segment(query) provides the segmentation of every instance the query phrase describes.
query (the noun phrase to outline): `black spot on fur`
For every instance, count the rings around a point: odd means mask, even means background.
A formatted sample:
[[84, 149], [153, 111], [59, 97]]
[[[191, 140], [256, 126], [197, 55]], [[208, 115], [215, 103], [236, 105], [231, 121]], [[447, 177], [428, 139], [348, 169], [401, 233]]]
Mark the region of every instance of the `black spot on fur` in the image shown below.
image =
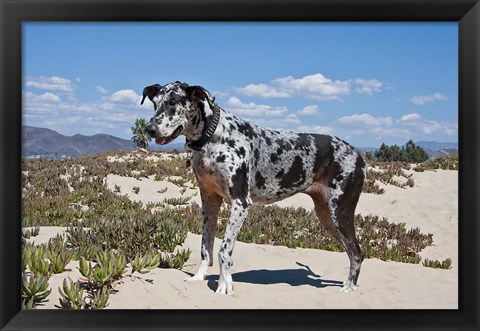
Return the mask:
[[270, 138], [269, 137], [265, 137], [265, 141], [268, 146], [271, 146], [272, 144], [272, 142]]
[[243, 134], [250, 139], [256, 138], [257, 137], [257, 133], [255, 132], [253, 128], [250, 124], [245, 122], [246, 123], [239, 123], [238, 126], [238, 131]]
[[234, 148], [236, 145], [236, 141], [232, 139], [228, 138], [226, 139], [226, 143], [227, 143], [229, 147]]
[[260, 157], [260, 151], [258, 149], [254, 149], [254, 159], [257, 163], [259, 161]]
[[227, 155], [222, 154], [220, 155], [216, 158], [216, 160], [218, 163], [222, 163], [225, 162], [226, 156]]
[[299, 135], [294, 144], [297, 148], [304, 149], [308, 148], [311, 146], [311, 142], [309, 138], [312, 135], [304, 134], [299, 134]]
[[277, 151], [277, 155], [281, 155], [283, 153], [284, 149], [282, 148], [278, 148]]
[[245, 147], [240, 147], [239, 149], [235, 151], [238, 156], [242, 158], [244, 158], [246, 154], [246, 152], [244, 148]]
[[266, 135], [266, 132], [263, 128], [261, 131], [261, 136], [265, 141], [268, 146], [271, 146], [272, 143], [270, 138]]
[[290, 142], [286, 142], [284, 147], [286, 151], [288, 151], [292, 150], [292, 144]]
[[280, 187], [284, 189], [288, 189], [295, 185], [300, 185], [304, 183], [306, 178], [306, 173], [303, 167], [303, 162], [301, 156], [296, 156], [290, 168], [287, 173], [283, 177], [280, 182]]
[[274, 163], [278, 161], [278, 157], [277, 154], [271, 154], [271, 162]]
[[233, 199], [238, 199], [241, 201], [243, 208], [249, 207], [246, 199], [248, 194], [248, 182], [247, 167], [245, 162], [242, 162], [242, 165], [236, 169], [235, 173], [232, 177], [232, 185], [229, 189]]
[[279, 179], [283, 177], [284, 175], [284, 171], [283, 169], [281, 170], [276, 174], [276, 178]]
[[313, 171], [315, 173], [323, 172], [326, 166], [332, 162], [333, 158], [334, 148], [332, 145], [332, 137], [325, 135], [320, 135], [314, 134], [316, 135], [312, 135], [314, 139], [314, 143], [317, 150], [315, 156]]
[[255, 177], [256, 186], [260, 189], [265, 188], [265, 179], [261, 174], [261, 173], [257, 171]]

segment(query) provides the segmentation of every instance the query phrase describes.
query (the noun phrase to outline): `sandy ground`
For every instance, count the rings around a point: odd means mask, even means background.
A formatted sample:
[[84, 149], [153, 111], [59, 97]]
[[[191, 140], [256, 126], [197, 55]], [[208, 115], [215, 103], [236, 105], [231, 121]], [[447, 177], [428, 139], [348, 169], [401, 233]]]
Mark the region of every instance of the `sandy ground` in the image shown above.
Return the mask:
[[[166, 308], [179, 309], [204, 308], [233, 308], [346, 309], [458, 309], [458, 171], [414, 172], [415, 187], [406, 189], [382, 185], [386, 191], [383, 195], [362, 194], [356, 213], [377, 215], [388, 218], [390, 222], [403, 222], [409, 227], [419, 227], [422, 233], [433, 233], [434, 244], [419, 253], [423, 258], [443, 260], [450, 257], [453, 261], [452, 268], [448, 270], [427, 268], [421, 265], [382, 261], [377, 259], [368, 259], [364, 261], [357, 291], [353, 293], [340, 293], [341, 282], [346, 279], [348, 272], [348, 258], [346, 254], [309, 249], [291, 249], [287, 247], [237, 243], [233, 254], [234, 264], [232, 268], [235, 292], [232, 296], [215, 294], [219, 271], [216, 260], [206, 281], [184, 282], [184, 278], [194, 273], [200, 258], [200, 235], [189, 234], [183, 247], [192, 249], [192, 256], [182, 270], [156, 269], [146, 274], [125, 277], [114, 288], [119, 291], [110, 297], [108, 309], [128, 308], [133, 309]], [[128, 194], [131, 199], [144, 202], [161, 202], [170, 197], [191, 196], [191, 200], [199, 203], [199, 195], [194, 188], [189, 188], [182, 194], [179, 188], [168, 182], [155, 182], [152, 178], [139, 180], [111, 175], [106, 182], [113, 191], [115, 185], [121, 186], [121, 194]], [[38, 308], [54, 308], [59, 306], [58, 288], [66, 277], [79, 279], [78, 262], [71, 262], [69, 266], [72, 270], [50, 277], [49, 284], [53, 289], [48, 302]], [[276, 204], [313, 209], [313, 204], [308, 196], [299, 194]], [[39, 236], [30, 239], [39, 244], [65, 229], [56, 227], [42, 227]], [[220, 242], [218, 238], [215, 243], [215, 258]], [[132, 190], [135, 185], [141, 188], [136, 195]], [[166, 187], [168, 191], [161, 193], [157, 192]]]

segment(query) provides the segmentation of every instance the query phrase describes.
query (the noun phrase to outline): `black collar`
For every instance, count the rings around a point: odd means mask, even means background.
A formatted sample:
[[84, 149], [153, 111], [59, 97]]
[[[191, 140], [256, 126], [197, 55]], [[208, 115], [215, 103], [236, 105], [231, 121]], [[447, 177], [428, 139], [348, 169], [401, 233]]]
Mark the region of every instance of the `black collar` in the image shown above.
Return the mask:
[[202, 132], [202, 136], [198, 140], [194, 141], [190, 141], [187, 137], [185, 147], [189, 148], [195, 151], [201, 151], [202, 147], [206, 144], [211, 137], [215, 131], [218, 125], [220, 117], [220, 110], [216, 107], [214, 107], [214, 109], [213, 118], [211, 122], [207, 129]]

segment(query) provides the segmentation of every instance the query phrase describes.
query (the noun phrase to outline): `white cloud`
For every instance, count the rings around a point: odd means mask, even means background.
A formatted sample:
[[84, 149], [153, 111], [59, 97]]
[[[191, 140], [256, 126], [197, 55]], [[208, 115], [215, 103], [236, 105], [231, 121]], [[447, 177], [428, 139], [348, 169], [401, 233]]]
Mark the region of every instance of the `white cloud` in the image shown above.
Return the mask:
[[393, 127], [375, 127], [370, 130], [368, 134], [373, 134], [377, 136], [388, 137], [406, 138], [405, 139], [412, 137], [412, 133], [409, 129], [405, 128], [401, 129]]
[[458, 132], [458, 122], [442, 122], [424, 119], [418, 113], [413, 113], [402, 116], [397, 122], [397, 126], [406, 127], [415, 131], [421, 133], [429, 135], [434, 134], [445, 134], [449, 136], [456, 135]]
[[409, 139], [419, 135], [434, 135], [432, 134], [453, 136], [458, 134], [458, 123], [445, 121], [443, 122], [424, 119], [417, 113], [411, 113], [403, 115], [396, 119], [389, 117], [376, 117], [370, 114], [364, 113], [342, 117], [337, 120], [338, 125], [336, 129], [351, 136], [369, 135], [373, 135], [378, 138], [393, 137]]
[[130, 128], [134, 123], [136, 118], [143, 117], [149, 119], [153, 112], [153, 106], [146, 104], [140, 107], [140, 95], [129, 89], [125, 89], [116, 92], [108, 96], [104, 96], [93, 102], [83, 102], [78, 100], [74, 94], [68, 94], [66, 98], [62, 98], [56, 94], [49, 92], [38, 95], [34, 93], [25, 91], [23, 93], [23, 119], [27, 125], [42, 127], [47, 127], [65, 134], [73, 133], [92, 134], [114, 130], [120, 132], [124, 132], [126, 128]]
[[291, 97], [286, 91], [282, 91], [275, 87], [269, 86], [265, 84], [250, 84], [242, 88], [234, 88], [235, 91], [241, 94], [248, 96], [268, 98], [283, 97]]
[[101, 86], [96, 86], [95, 88], [98, 93], [103, 94], [107, 94], [108, 92], [108, 90]]
[[430, 103], [435, 101], [446, 100], [449, 98], [439, 93], [433, 93], [435, 94], [424, 96], [414, 96], [409, 99], [411, 102], [417, 105], [423, 105], [426, 103]]
[[345, 124], [363, 124], [373, 126], [387, 125], [391, 125], [392, 123], [392, 118], [390, 117], [375, 117], [369, 114], [365, 113], [361, 114], [356, 114], [349, 116], [342, 117], [338, 119], [339, 122]]
[[218, 91], [212, 91], [212, 94], [217, 98], [221, 98], [221, 99], [225, 98], [229, 95], [228, 92]]
[[49, 92], [39, 95], [29, 92], [23, 91], [23, 98], [22, 102], [25, 109], [32, 113], [48, 113], [54, 110], [60, 106], [61, 100], [59, 96], [55, 94]]
[[274, 97], [287, 97], [300, 96], [313, 99], [326, 100], [331, 100], [340, 99], [341, 96], [350, 94], [350, 85], [349, 81], [332, 80], [319, 73], [311, 75], [308, 75], [301, 78], [295, 78], [292, 76], [283, 77], [272, 80], [269, 85], [265, 84], [250, 84], [242, 88], [234, 88], [235, 91], [244, 95], [256, 97], [263, 97], [267, 98]]
[[70, 92], [68, 93], [74, 92], [74, 86], [70, 80], [65, 78], [55, 76], [47, 77], [42, 76], [40, 77], [28, 77], [25, 84], [26, 87], [31, 87], [39, 89], [50, 90], [62, 92]]
[[287, 124], [300, 124], [302, 123], [300, 119], [299, 119], [297, 115], [293, 114], [290, 114], [286, 116], [283, 121]]
[[299, 126], [297, 129], [298, 132], [310, 133], [325, 134], [331, 135], [335, 131], [334, 128], [326, 126], [321, 126], [315, 125], [311, 126], [305, 125], [301, 125], [303, 126]]
[[253, 97], [273, 98], [286, 97], [302, 97], [319, 100], [341, 100], [341, 97], [351, 94], [351, 87], [354, 86], [357, 93], [372, 94], [375, 92], [381, 92], [384, 83], [374, 79], [366, 80], [361, 78], [346, 80], [335, 80], [328, 78], [318, 72], [317, 74], [308, 75], [301, 78], [295, 78], [292, 76], [281, 77], [273, 80], [268, 84], [261, 83], [259, 84], [250, 84], [244, 87], [233, 89], [238, 93]]
[[24, 95], [30, 102], [37, 103], [41, 102], [42, 103], [57, 103], [61, 101], [60, 97], [58, 95], [48, 92], [45, 93], [41, 95], [37, 95], [33, 93], [29, 92], [25, 92]]
[[124, 89], [118, 91], [114, 93], [108, 98], [111, 102], [120, 103], [140, 103], [141, 97], [140, 95], [136, 94], [136, 92], [130, 89]]
[[417, 113], [410, 113], [412, 114], [407, 114], [402, 116], [399, 120], [404, 122], [407, 121], [413, 121], [418, 120], [422, 117]]
[[268, 116], [269, 117], [278, 117], [284, 115], [288, 110], [285, 106], [276, 106], [262, 105], [256, 104], [252, 102], [247, 103], [243, 103], [239, 98], [235, 97], [230, 97], [225, 104], [225, 108], [230, 111], [236, 114], [245, 116], [262, 117]]
[[382, 91], [383, 83], [375, 79], [367, 80], [358, 78], [350, 81], [355, 85], [355, 90], [357, 93], [373, 95], [373, 92], [380, 92]]
[[310, 105], [303, 108], [303, 109], [297, 112], [297, 114], [302, 115], [318, 115], [319, 113], [319, 109], [318, 105]]

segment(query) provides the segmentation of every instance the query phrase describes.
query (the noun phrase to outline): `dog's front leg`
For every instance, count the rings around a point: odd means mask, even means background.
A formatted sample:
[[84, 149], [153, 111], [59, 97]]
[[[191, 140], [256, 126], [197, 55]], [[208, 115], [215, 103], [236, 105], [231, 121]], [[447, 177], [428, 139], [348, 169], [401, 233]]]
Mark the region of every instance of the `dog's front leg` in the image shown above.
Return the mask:
[[223, 199], [218, 195], [201, 190], [202, 206], [202, 211], [203, 227], [201, 249], [201, 259], [197, 273], [191, 277], [184, 278], [187, 281], [204, 280], [208, 273], [208, 267], [213, 265], [213, 250], [215, 235], [220, 207]]
[[225, 234], [219, 253], [220, 276], [216, 293], [229, 294], [233, 294], [233, 282], [230, 270], [232, 263], [232, 256], [234, 245], [242, 225], [248, 214], [248, 206], [247, 206], [239, 200], [233, 200], [231, 208], [231, 214], [227, 224]]

